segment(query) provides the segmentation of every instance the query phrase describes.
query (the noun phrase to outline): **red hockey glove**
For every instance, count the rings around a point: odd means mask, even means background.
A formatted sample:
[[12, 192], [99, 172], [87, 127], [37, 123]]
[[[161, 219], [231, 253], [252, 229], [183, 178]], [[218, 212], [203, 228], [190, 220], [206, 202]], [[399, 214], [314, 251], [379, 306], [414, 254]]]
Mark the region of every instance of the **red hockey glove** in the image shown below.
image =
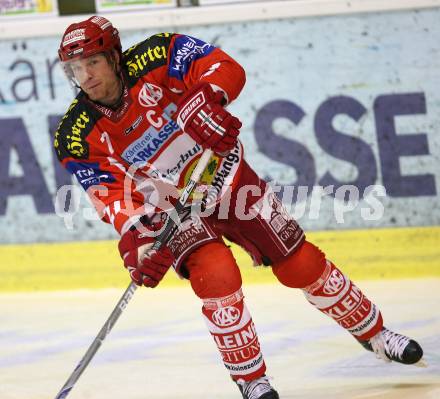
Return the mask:
[[224, 155], [234, 148], [242, 124], [239, 119], [231, 115], [222, 105], [223, 94], [220, 92], [214, 92], [209, 83], [198, 83], [189, 90], [185, 94], [179, 101], [178, 108], [176, 112], [177, 118], [177, 122], [183, 131], [188, 134], [199, 144], [206, 148], [210, 148], [220, 155]]
[[119, 251], [125, 266], [129, 272], [132, 280], [138, 285], [142, 285], [153, 288], [157, 286], [174, 261], [174, 257], [168, 247], [164, 245], [160, 250], [151, 250], [154, 240], [154, 232], [160, 230], [164, 224], [160, 223], [153, 224], [144, 221], [142, 224], [144, 228], [142, 233], [134, 226], [129, 230], [123, 234], [118, 245]]

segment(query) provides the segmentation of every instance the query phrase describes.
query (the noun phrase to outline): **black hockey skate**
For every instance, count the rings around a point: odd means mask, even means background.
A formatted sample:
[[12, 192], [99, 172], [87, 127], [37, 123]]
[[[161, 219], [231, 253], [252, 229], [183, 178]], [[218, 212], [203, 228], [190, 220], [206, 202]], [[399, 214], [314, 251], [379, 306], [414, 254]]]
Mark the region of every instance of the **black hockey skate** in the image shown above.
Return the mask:
[[358, 340], [364, 348], [375, 353], [377, 358], [385, 360], [387, 362], [393, 361], [408, 365], [414, 365], [422, 367], [426, 367], [426, 364], [422, 358], [423, 356], [423, 351], [420, 345], [415, 341], [403, 335], [391, 331], [383, 326], [381, 331], [369, 340], [365, 341]]
[[279, 395], [270, 384], [269, 380], [267, 376], [264, 375], [261, 377], [248, 382], [241, 380], [235, 381], [239, 388], [241, 393], [242, 393], [243, 399], [279, 399]]

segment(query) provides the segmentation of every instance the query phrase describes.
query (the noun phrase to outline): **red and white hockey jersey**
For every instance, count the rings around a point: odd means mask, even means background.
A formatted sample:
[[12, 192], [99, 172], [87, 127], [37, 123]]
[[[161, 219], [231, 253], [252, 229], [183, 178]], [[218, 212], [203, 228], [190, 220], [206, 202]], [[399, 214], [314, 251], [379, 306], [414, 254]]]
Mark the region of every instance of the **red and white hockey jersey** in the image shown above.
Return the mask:
[[[123, 52], [121, 76], [125, 85], [120, 106], [115, 110], [90, 101], [82, 90], [75, 99], [62, 119], [54, 137], [54, 147], [60, 161], [76, 178], [89, 195], [103, 220], [113, 224], [119, 233], [123, 233], [133, 222], [140, 208], [148, 202], [157, 208], [166, 209], [167, 195], [178, 196], [178, 190], [185, 185], [203, 150], [191, 137], [183, 132], [173, 118], [180, 96], [197, 82], [205, 81], [224, 91], [229, 103], [236, 98], [244, 85], [245, 75], [243, 68], [219, 48], [190, 36], [163, 33], [152, 36]], [[238, 175], [242, 158], [242, 148], [240, 142], [226, 158], [213, 157], [205, 172], [199, 189], [210, 186], [210, 195], [219, 198], [223, 187], [233, 185]], [[150, 183], [152, 177], [155, 183], [153, 187]]]

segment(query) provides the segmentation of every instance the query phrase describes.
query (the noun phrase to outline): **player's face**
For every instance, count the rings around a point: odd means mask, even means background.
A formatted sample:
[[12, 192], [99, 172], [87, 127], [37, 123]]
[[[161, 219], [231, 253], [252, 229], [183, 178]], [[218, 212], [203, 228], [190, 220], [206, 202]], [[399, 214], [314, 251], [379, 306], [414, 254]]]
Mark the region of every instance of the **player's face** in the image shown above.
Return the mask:
[[108, 105], [110, 105], [117, 101], [120, 95], [120, 87], [119, 78], [115, 71], [114, 65], [111, 64], [105, 55], [101, 53], [82, 59], [74, 60], [70, 62], [70, 67], [77, 82], [92, 101], [96, 101]]

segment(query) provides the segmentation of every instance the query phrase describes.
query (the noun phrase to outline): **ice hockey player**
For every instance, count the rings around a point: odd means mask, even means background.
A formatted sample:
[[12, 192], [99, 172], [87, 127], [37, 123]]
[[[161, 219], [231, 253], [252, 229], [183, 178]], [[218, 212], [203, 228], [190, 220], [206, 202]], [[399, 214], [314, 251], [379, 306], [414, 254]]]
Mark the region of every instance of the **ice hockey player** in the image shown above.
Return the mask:
[[[238, 137], [242, 122], [224, 108], [237, 98], [245, 83], [245, 73], [242, 67], [222, 50], [199, 39], [181, 34], [156, 34], [122, 52], [118, 30], [106, 18], [94, 16], [68, 27], [63, 36], [59, 50], [59, 58], [70, 81], [81, 89], [62, 119], [54, 137], [54, 148], [61, 163], [79, 182], [89, 195], [103, 221], [112, 224], [120, 235], [119, 249], [125, 265], [136, 284], [155, 288], [170, 267], [189, 281], [193, 291], [202, 301], [202, 314], [227, 369], [245, 399], [271, 399], [280, 398], [266, 376], [266, 366], [251, 315], [244, 301], [240, 271], [224, 238], [236, 243], [251, 255], [255, 264], [270, 267], [279, 282], [288, 287], [301, 289], [309, 302], [344, 328], [367, 349], [386, 361], [415, 364], [423, 357], [422, 349], [415, 341], [384, 327], [381, 313], [377, 306], [313, 244], [307, 241], [303, 231], [263, 180], [258, 177], [243, 157], [243, 147]], [[165, 247], [158, 251], [151, 251], [154, 233], [163, 226], [164, 212], [171, 208], [205, 148], [215, 151], [192, 202], [204, 202], [199, 213], [193, 212], [185, 214], [179, 229]]]

